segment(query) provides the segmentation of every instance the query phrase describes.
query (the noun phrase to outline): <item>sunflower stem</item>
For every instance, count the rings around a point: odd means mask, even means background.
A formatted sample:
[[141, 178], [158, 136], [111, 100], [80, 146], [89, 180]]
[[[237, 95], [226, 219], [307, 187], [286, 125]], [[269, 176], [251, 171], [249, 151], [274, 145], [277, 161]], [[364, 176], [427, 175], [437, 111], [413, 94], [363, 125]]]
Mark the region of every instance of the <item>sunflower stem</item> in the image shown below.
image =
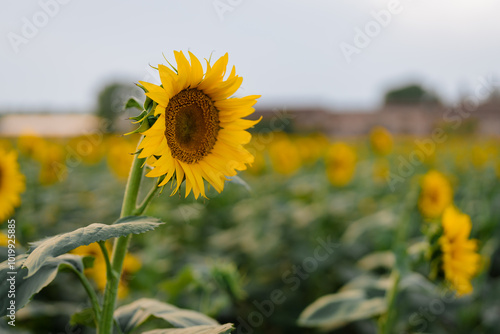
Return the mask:
[[392, 281], [392, 285], [386, 295], [387, 307], [387, 312], [379, 320], [379, 328], [378, 332], [384, 334], [389, 334], [394, 332], [393, 328], [397, 318], [397, 310], [396, 305], [399, 286], [402, 276], [408, 272], [407, 243], [409, 228], [411, 221], [411, 215], [412, 209], [415, 205], [417, 192], [415, 187], [409, 191], [408, 197], [405, 202], [401, 207], [400, 215], [401, 219], [398, 222], [395, 238], [393, 244], [393, 251], [395, 258], [395, 265], [391, 273]]
[[99, 325], [101, 318], [101, 306], [100, 306], [98, 298], [92, 286], [84, 274], [75, 268], [71, 266], [69, 266], [79, 279], [88, 295], [91, 302], [94, 315], [94, 320], [97, 326]]
[[148, 206], [149, 204], [160, 188], [161, 187], [158, 187], [159, 182], [155, 182], [155, 183], [140, 205], [134, 210], [133, 215], [137, 215], [138, 216], [142, 214]]
[[[107, 280], [104, 297], [103, 309], [101, 321], [99, 325], [99, 334], [112, 334], [114, 320], [113, 316], [115, 308], [118, 288], [122, 271], [123, 262], [125, 258], [131, 235], [117, 238], [115, 243], [110, 264], [112, 269], [107, 271]], [[139, 158], [136, 153], [130, 172], [124, 196], [120, 218], [128, 216], [134, 215], [143, 172], [144, 158]]]

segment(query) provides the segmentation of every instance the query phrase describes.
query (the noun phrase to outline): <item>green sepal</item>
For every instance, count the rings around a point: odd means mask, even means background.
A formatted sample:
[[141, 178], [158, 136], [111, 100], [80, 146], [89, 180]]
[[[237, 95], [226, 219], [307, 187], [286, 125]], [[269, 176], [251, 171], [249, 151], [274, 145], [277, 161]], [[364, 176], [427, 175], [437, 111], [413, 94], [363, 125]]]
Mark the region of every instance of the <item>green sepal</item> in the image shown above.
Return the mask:
[[125, 107], [126, 109], [131, 108], [135, 108], [141, 110], [143, 109], [141, 105], [136, 99], [132, 98], [130, 98], [125, 105]]
[[[144, 110], [148, 110], [151, 105], [152, 105], [154, 101], [149, 97], [146, 96], [146, 99], [144, 103]], [[147, 92], [147, 89], [146, 91], [144, 87], [145, 93]]]
[[147, 110], [143, 110], [139, 115], [134, 117], [130, 117], [129, 120], [133, 120], [132, 124], [136, 124], [140, 122], [148, 115], [148, 111]]
[[141, 114], [135, 117], [131, 117], [130, 119], [135, 120], [133, 124], [141, 123], [139, 127], [133, 131], [125, 134], [126, 135], [128, 135], [136, 133], [141, 133], [149, 129], [155, 122], [157, 118], [153, 115], [152, 115], [157, 105], [157, 103], [153, 101], [152, 104], [148, 104], [148, 109], [144, 110]]
[[125, 134], [125, 135], [129, 135], [137, 133], [141, 133], [144, 132], [150, 128], [149, 122], [143, 122], [138, 128], [130, 132]]

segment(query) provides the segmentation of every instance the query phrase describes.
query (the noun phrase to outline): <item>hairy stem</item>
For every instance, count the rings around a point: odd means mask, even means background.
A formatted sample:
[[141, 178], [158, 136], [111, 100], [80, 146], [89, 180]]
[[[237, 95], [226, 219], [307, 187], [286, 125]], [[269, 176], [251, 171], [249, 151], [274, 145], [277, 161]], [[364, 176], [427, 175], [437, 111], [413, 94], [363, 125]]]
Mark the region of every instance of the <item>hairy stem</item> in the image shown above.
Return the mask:
[[[131, 235], [118, 238], [115, 242], [111, 261], [111, 270], [108, 270], [108, 274], [104, 298], [102, 317], [99, 327], [98, 334], [112, 334], [113, 328], [113, 315], [115, 308], [118, 288], [122, 271], [123, 262], [126, 254]], [[144, 165], [145, 159], [142, 159], [135, 155], [129, 176], [126, 188], [120, 217], [122, 218], [127, 216], [134, 215], [143, 172], [142, 166]]]

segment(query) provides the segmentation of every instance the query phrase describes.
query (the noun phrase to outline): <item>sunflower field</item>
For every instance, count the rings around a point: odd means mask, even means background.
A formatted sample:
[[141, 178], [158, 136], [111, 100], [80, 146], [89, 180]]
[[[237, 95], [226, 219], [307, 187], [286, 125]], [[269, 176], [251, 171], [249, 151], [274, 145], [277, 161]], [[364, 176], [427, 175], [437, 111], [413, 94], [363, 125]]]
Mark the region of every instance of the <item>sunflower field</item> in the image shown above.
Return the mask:
[[314, 132], [271, 131], [252, 115], [259, 96], [232, 97], [241, 84], [241, 77], [227, 68], [227, 54], [204, 68], [194, 54], [175, 53], [176, 67], [157, 66], [162, 86], [140, 81], [145, 97], [144, 104], [130, 99], [126, 106], [137, 108], [139, 115], [131, 119], [138, 129], [126, 135], [103, 133], [66, 138], [41, 137], [34, 133], [0, 139], [0, 237], [1, 257], [2, 333], [263, 333], [497, 333], [500, 326], [500, 166], [498, 138], [447, 134], [443, 141], [392, 134], [382, 126], [373, 127], [368, 135], [342, 138]]

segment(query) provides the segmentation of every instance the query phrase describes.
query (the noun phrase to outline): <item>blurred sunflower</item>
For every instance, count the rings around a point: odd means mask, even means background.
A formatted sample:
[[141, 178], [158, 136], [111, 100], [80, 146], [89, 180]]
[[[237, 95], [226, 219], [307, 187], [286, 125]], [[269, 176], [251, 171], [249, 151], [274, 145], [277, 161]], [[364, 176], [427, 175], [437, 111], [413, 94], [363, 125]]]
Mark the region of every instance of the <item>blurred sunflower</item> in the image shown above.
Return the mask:
[[390, 174], [390, 166], [389, 162], [385, 159], [384, 158], [380, 158], [376, 160], [375, 161], [373, 165], [373, 180], [376, 182], [387, 182], [387, 180]]
[[283, 133], [275, 133], [274, 139], [268, 147], [268, 151], [271, 163], [273, 168], [277, 173], [289, 176], [296, 172], [301, 166], [301, 159], [300, 154], [297, 147], [293, 141], [289, 137], [289, 136]]
[[9, 239], [7, 235], [2, 232], [0, 232], [0, 247], [7, 247], [8, 245], [8, 241]]
[[251, 164], [255, 158], [242, 146], [251, 140], [251, 134], [245, 130], [256, 124], [260, 119], [256, 121], [241, 119], [255, 112], [252, 107], [260, 96], [254, 95], [241, 98], [229, 98], [239, 89], [243, 79], [236, 74], [234, 65], [226, 81], [224, 78], [228, 61], [228, 54], [224, 55], [211, 66], [208, 61], [205, 75], [199, 60], [189, 51], [190, 63], [182, 52], [174, 51], [178, 69], [172, 70], [163, 65], [157, 65], [162, 85], [158, 86], [154, 84], [140, 81], [141, 85], [147, 90], [146, 95], [158, 104], [154, 113], [158, 117], [152, 127], [142, 133], [145, 137], [140, 145], [140, 158], [146, 158], [154, 155], [159, 159], [151, 165], [154, 169], [147, 174], [148, 177], [166, 176], [158, 186], [163, 186], [176, 175], [177, 183], [172, 194], [177, 192], [183, 180], [186, 179], [186, 198], [192, 190], [196, 199], [200, 194], [206, 198], [204, 180], [211, 184], [218, 192], [222, 192], [226, 176], [235, 176], [238, 170], [246, 170], [246, 164]]
[[41, 149], [45, 146], [45, 140], [37, 135], [27, 133], [22, 135], [18, 137], [17, 142], [17, 148], [21, 154], [32, 159], [40, 160], [42, 155]]
[[332, 185], [340, 187], [344, 186], [351, 182], [356, 168], [357, 155], [353, 148], [344, 143], [339, 142], [331, 145], [327, 152], [326, 159], [325, 158], [327, 176]]
[[67, 146], [68, 154], [71, 154], [77, 160], [81, 159], [82, 162], [87, 165], [94, 165], [100, 162], [104, 155], [105, 151], [104, 146], [101, 142], [97, 142], [93, 140], [88, 136], [77, 136], [79, 137], [74, 137], [69, 140]]
[[38, 155], [37, 160], [40, 162], [41, 166], [39, 177], [40, 184], [47, 186], [60, 182], [61, 182], [67, 178], [67, 168], [65, 158], [65, 153], [63, 147], [58, 143], [54, 141], [50, 142], [46, 140], [43, 145], [39, 145], [38, 150]]
[[[106, 275], [106, 262], [98, 243], [94, 243], [87, 245], [78, 247], [70, 252], [82, 256], [90, 256], [94, 257], [93, 267], [85, 269], [85, 274], [94, 281], [97, 287], [102, 293], [105, 289], [107, 279]], [[130, 280], [130, 276], [136, 272], [141, 268], [141, 262], [139, 258], [127, 252], [123, 265], [122, 275], [120, 279], [118, 290], [118, 298], [123, 299], [129, 294], [128, 281]], [[112, 248], [110, 242], [105, 244], [109, 254], [111, 254]]]
[[119, 179], [126, 180], [129, 174], [131, 166], [133, 162], [134, 156], [136, 149], [136, 140], [135, 142], [124, 137], [117, 137], [113, 136], [108, 138], [106, 142], [107, 150], [107, 163], [109, 168], [114, 175]]
[[442, 218], [443, 234], [439, 240], [443, 256], [442, 264], [446, 280], [453, 286], [459, 296], [470, 293], [473, 289], [471, 283], [472, 277], [477, 274], [480, 264], [481, 258], [477, 252], [477, 240], [472, 239], [468, 240], [472, 227], [469, 215], [459, 212], [452, 204], [445, 209]]
[[380, 126], [376, 126], [378, 127], [374, 127], [370, 133], [370, 142], [371, 146], [375, 153], [382, 155], [386, 155], [392, 152], [393, 144], [393, 139], [391, 134], [388, 130]]
[[447, 178], [439, 172], [433, 170], [424, 175], [421, 184], [421, 192], [418, 204], [422, 215], [427, 218], [439, 218], [447, 206], [452, 203], [453, 192], [450, 184]]
[[20, 195], [25, 189], [25, 177], [20, 171], [17, 159], [17, 154], [14, 150], [8, 151], [0, 148], [0, 199], [1, 197], [0, 206], [0, 224], [14, 212], [14, 208], [20, 205], [21, 201]]
[[489, 161], [489, 153], [487, 149], [487, 148], [477, 145], [476, 145], [472, 148], [471, 153], [471, 160], [474, 167], [478, 169], [482, 169], [486, 166]]

